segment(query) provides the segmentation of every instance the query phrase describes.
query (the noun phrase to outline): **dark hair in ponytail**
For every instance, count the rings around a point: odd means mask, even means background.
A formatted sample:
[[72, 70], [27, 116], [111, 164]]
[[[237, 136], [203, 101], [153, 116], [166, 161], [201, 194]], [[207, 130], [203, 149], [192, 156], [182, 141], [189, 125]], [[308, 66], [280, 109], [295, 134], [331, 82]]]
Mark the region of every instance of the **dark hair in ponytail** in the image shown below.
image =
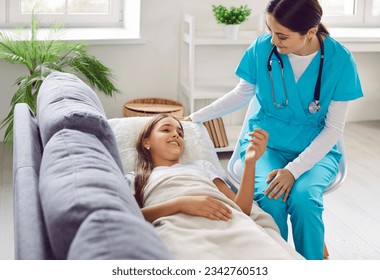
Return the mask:
[[323, 13], [322, 8], [317, 0], [272, 0], [267, 4], [266, 12], [272, 15], [280, 24], [289, 29], [302, 35], [305, 35], [310, 29], [314, 27], [318, 27], [318, 32], [326, 34], [330, 34], [327, 29], [321, 22], [321, 20]]
[[183, 132], [183, 128], [181, 122], [173, 116], [169, 114], [161, 114], [151, 119], [143, 128], [142, 128], [136, 141], [137, 157], [135, 167], [135, 185], [134, 183], [135, 191], [135, 198], [141, 209], [143, 206], [143, 194], [144, 188], [146, 184], [153, 169], [153, 162], [152, 157], [149, 150], [144, 146], [144, 140], [149, 138], [156, 124], [163, 119], [170, 117], [178, 121]]

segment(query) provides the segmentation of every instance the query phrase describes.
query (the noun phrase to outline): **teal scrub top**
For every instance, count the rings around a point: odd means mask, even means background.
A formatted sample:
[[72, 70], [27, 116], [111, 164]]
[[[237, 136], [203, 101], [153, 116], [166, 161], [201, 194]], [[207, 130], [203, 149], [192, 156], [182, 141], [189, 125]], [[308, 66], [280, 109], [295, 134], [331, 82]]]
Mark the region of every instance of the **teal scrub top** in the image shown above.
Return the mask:
[[[272, 95], [272, 86], [267, 66], [267, 60], [272, 47], [270, 34], [265, 34], [258, 37], [256, 41], [246, 50], [236, 70], [236, 74], [241, 78], [255, 85], [255, 93], [261, 106], [260, 110], [253, 115], [249, 121], [248, 130], [252, 131], [256, 127], [266, 130], [269, 134], [268, 147], [281, 151], [298, 154], [305, 150], [324, 127], [329, 104], [331, 100], [338, 101], [347, 101], [361, 98], [363, 94], [354, 59], [350, 51], [329, 36], [324, 39], [325, 55], [321, 83], [320, 104], [322, 109], [315, 114], [311, 114], [308, 109], [308, 105], [314, 98], [314, 93], [320, 61], [320, 49], [296, 84], [291, 65], [287, 55], [280, 54], [284, 64], [284, 75], [288, 97], [288, 106], [281, 108], [275, 107]], [[286, 100], [281, 73], [277, 58], [273, 54], [272, 73], [277, 104], [280, 104]], [[246, 142], [242, 138], [241, 145], [245, 147]]]

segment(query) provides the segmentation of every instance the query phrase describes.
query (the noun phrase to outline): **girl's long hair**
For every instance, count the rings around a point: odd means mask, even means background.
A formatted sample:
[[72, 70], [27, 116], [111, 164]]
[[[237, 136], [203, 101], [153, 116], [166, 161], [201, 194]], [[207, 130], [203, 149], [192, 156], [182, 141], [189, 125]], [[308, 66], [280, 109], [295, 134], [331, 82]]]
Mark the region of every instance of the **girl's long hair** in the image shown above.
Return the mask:
[[144, 140], [149, 138], [153, 129], [158, 122], [165, 118], [170, 117], [178, 121], [183, 132], [183, 128], [181, 123], [178, 119], [173, 116], [169, 114], [160, 114], [148, 121], [146, 125], [142, 128], [137, 139], [136, 144], [137, 155], [135, 167], [135, 181], [134, 185], [135, 189], [135, 198], [141, 209], [143, 206], [143, 192], [146, 184], [153, 169], [153, 162], [152, 157], [149, 150], [144, 146]]
[[322, 8], [317, 0], [271, 0], [267, 5], [266, 12], [270, 14], [283, 26], [295, 32], [305, 35], [311, 27], [312, 28], [318, 26], [318, 32], [323, 33], [327, 35], [329, 33], [326, 27], [321, 23], [321, 19], [323, 14]]

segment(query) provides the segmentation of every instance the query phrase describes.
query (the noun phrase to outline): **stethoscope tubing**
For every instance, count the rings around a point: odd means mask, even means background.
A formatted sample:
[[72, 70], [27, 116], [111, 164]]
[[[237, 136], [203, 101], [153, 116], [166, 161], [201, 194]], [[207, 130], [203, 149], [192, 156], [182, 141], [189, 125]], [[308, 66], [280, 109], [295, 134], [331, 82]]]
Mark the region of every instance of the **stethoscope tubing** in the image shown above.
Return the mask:
[[[271, 82], [272, 92], [272, 96], [274, 104], [277, 108], [285, 108], [288, 104], [288, 95], [284, 75], [284, 66], [283, 61], [277, 50], [277, 46], [273, 45], [267, 59], [267, 67], [269, 75]], [[321, 106], [320, 105], [320, 99], [321, 83], [323, 70], [324, 58], [324, 44], [321, 35], [317, 31], [316, 35], [318, 39], [320, 45], [321, 51], [320, 65], [319, 66], [318, 75], [314, 91], [314, 100], [310, 102], [309, 107], [309, 111], [313, 114], [320, 110]], [[274, 53], [277, 58], [278, 62], [281, 71], [282, 81], [285, 94], [285, 101], [280, 104], [277, 103], [275, 91], [273, 78], [272, 71], [272, 59]]]
[[316, 104], [319, 104], [321, 87], [322, 74], [323, 70], [324, 58], [324, 44], [320, 34], [318, 32], [316, 35], [318, 39], [320, 46], [321, 50], [321, 54], [320, 63], [319, 67], [317, 80], [314, 93], [314, 101], [318, 103]]

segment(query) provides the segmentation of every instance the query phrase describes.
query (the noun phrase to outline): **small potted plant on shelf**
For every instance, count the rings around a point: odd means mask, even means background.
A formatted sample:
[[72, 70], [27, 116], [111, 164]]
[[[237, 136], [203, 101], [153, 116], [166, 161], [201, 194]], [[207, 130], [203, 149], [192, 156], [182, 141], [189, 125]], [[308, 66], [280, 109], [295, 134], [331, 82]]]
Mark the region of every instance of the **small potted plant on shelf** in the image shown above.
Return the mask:
[[232, 39], [236, 40], [240, 24], [246, 21], [251, 13], [251, 9], [247, 5], [236, 7], [233, 6], [229, 8], [223, 5], [212, 5], [212, 9], [217, 22], [221, 24], [225, 24], [225, 35], [226, 39]]

